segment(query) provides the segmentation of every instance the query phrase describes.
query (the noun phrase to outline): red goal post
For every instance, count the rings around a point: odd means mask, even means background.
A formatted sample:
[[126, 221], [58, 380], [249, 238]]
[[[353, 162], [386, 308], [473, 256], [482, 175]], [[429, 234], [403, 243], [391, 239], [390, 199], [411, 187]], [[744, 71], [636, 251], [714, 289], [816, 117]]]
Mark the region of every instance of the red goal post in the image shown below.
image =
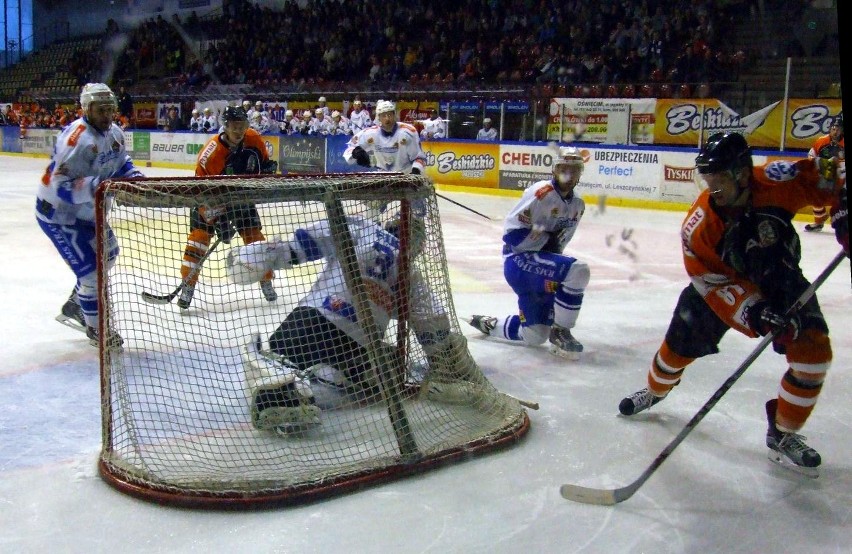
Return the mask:
[[[413, 174], [359, 174], [298, 176], [249, 176], [121, 179], [103, 182], [96, 192], [96, 211], [101, 337], [115, 331], [125, 339], [122, 347], [100, 343], [103, 439], [99, 465], [101, 477], [120, 491], [158, 503], [191, 507], [240, 508], [305, 502], [415, 473], [515, 443], [529, 429], [529, 418], [516, 400], [497, 391], [474, 364], [456, 319], [434, 187], [427, 178]], [[181, 283], [180, 269], [189, 230], [189, 210], [201, 206], [256, 206], [266, 238], [287, 240], [301, 229], [326, 224], [333, 247], [332, 255], [275, 271], [276, 302], [267, 302], [257, 286], [233, 284], [227, 274], [228, 254], [243, 244], [238, 236], [212, 253], [204, 264], [190, 309], [182, 310], [172, 303], [153, 304], [142, 301], [142, 291], [169, 292]], [[350, 320], [355, 323], [366, 356], [362, 371], [371, 385], [356, 393], [317, 379], [328, 364], [296, 369], [272, 355], [250, 363], [252, 337], [268, 338], [313, 289], [318, 278], [329, 278], [328, 267], [339, 263], [342, 285], [351, 293]], [[310, 386], [319, 414], [317, 420], [295, 432], [257, 427], [253, 411], [252, 363], [262, 364], [265, 378], [281, 379], [289, 371]], [[377, 309], [375, 277], [363, 260], [365, 246], [352, 221], [386, 227], [390, 220], [396, 222], [398, 238], [390, 315]], [[104, 247], [114, 232], [121, 250], [114, 264], [107, 263]], [[356, 355], [333, 343], [329, 343], [338, 359]], [[436, 333], [423, 333], [424, 321], [436, 326]], [[318, 333], [304, 340], [320, 341]]]

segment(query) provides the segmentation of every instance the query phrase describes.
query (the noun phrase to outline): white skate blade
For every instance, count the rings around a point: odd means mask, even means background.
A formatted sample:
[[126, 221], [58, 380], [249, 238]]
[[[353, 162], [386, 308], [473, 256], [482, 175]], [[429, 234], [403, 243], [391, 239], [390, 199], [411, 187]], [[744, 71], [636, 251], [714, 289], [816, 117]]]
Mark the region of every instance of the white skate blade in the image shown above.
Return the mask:
[[581, 352], [575, 351], [567, 351], [560, 348], [554, 345], [550, 345], [550, 352], [558, 357], [572, 361], [578, 361], [581, 356]]
[[55, 317], [55, 319], [58, 322], [71, 328], [79, 331], [85, 334], [86, 332], [86, 328], [80, 325], [74, 318], [70, 317], [61, 314]]
[[781, 453], [768, 447], [767, 457], [770, 461], [783, 468], [798, 474], [803, 475], [814, 480], [819, 477], [819, 467], [806, 467], [795, 464]]

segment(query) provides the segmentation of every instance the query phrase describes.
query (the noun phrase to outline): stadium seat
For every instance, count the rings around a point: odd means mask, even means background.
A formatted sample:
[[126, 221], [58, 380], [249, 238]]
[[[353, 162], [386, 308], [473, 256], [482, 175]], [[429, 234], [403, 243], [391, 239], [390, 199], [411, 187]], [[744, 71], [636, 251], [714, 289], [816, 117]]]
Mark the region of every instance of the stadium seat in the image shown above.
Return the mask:
[[654, 85], [650, 84], [643, 84], [639, 89], [638, 95], [642, 98], [653, 98], [656, 93], [656, 89]]

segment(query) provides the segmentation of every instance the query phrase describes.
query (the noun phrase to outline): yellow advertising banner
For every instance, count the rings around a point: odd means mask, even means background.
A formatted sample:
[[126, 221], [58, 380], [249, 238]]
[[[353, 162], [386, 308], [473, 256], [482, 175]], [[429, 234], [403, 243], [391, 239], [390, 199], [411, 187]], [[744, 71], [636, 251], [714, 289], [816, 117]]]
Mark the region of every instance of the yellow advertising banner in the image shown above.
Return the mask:
[[741, 116], [716, 99], [657, 99], [655, 112], [654, 143], [659, 144], [693, 146], [699, 145], [699, 135], [703, 130], [703, 138], [715, 132], [730, 131], [744, 133], [752, 147], [762, 149], [807, 150], [818, 137], [827, 133], [831, 123], [842, 110], [841, 99], [792, 99], [787, 102], [786, 122], [783, 102], [776, 102], [748, 115]]
[[493, 143], [435, 141], [422, 142], [422, 147], [426, 156], [426, 172], [436, 183], [449, 185], [468, 186], [473, 186], [485, 188], [498, 188], [498, 172], [499, 144]]

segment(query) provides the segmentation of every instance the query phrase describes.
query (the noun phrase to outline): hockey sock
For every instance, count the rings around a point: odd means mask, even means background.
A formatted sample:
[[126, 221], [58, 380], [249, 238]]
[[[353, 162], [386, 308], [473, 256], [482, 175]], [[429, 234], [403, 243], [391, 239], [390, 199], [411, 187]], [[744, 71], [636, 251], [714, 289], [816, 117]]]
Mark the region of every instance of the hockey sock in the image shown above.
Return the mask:
[[822, 386], [822, 382], [815, 382], [807, 383], [798, 378], [788, 369], [781, 381], [778, 397], [778, 405], [776, 415], [776, 426], [780, 430], [786, 432], [796, 432], [803, 427], [814, 407]]
[[671, 350], [665, 340], [654, 358], [652, 365], [648, 373], [648, 387], [651, 392], [657, 396], [665, 396], [672, 388], [678, 384], [686, 366], [690, 364], [695, 359], [678, 355]]
[[[210, 242], [210, 235], [205, 231], [201, 229], [193, 229], [190, 233], [187, 242], [183, 258], [181, 269], [181, 275], [183, 279], [186, 279], [206, 253]], [[197, 281], [199, 272], [196, 272], [194, 277], [188, 284], [193, 287]]]
[[512, 315], [503, 318], [499, 318], [494, 328], [490, 333], [490, 336], [509, 340], [518, 341], [523, 340], [520, 331], [521, 324], [519, 315]]

